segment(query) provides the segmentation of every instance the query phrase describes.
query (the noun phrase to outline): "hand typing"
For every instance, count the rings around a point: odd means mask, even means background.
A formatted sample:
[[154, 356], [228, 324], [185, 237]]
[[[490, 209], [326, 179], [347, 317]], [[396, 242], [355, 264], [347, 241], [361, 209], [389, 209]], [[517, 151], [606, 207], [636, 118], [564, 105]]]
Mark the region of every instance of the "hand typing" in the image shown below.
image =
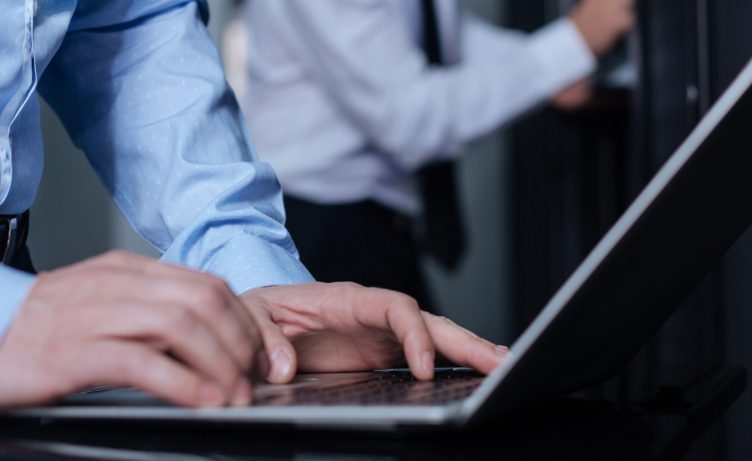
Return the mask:
[[12, 327], [0, 345], [0, 408], [41, 404], [49, 402], [92, 385], [133, 386], [180, 405], [199, 406], [246, 405], [252, 397], [247, 376], [265, 362], [263, 346], [258, 327], [247, 309], [222, 281], [214, 277], [122, 252], [114, 252], [42, 275], [32, 287]]
[[[297, 371], [310, 372], [359, 371], [398, 366], [407, 363], [416, 378], [427, 380], [433, 377], [436, 351], [457, 364], [474, 368], [483, 373], [489, 373], [501, 363], [508, 353], [507, 349], [480, 338], [445, 318], [422, 312], [412, 298], [396, 292], [374, 288], [367, 288], [351, 283], [313, 283], [301, 285], [272, 287], [252, 290], [243, 295], [262, 330], [270, 360], [270, 382], [287, 382]], [[264, 306], [258, 300], [259, 296], [267, 301]]]

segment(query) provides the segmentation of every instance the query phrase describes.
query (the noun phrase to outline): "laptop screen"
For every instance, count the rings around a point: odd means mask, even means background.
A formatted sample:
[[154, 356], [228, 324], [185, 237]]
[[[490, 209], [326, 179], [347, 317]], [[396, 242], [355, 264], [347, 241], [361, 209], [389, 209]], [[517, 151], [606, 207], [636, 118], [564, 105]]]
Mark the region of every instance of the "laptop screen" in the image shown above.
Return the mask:
[[496, 412], [509, 411], [546, 398], [564, 394], [604, 381], [616, 375], [641, 348], [752, 223], [752, 138], [743, 135], [752, 131], [752, 66], [751, 61], [734, 82], [684, 142], [513, 346], [511, 360], [488, 381], [468, 405], [476, 409], [487, 399], [484, 408]]

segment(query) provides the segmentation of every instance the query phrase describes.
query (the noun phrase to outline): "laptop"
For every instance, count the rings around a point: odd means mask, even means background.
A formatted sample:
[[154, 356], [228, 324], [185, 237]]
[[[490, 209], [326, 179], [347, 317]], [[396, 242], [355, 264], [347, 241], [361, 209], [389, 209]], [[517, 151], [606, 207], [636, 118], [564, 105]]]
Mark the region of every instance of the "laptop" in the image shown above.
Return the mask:
[[92, 390], [72, 397], [58, 405], [14, 411], [9, 416], [77, 420], [158, 421], [230, 423], [315, 429], [386, 431], [409, 428], [467, 428], [511, 417], [533, 406], [607, 380], [618, 374], [752, 222], [752, 65], [751, 61], [700, 123], [512, 346], [509, 358], [489, 376], [482, 377], [467, 369], [438, 369], [435, 381], [418, 383], [404, 370], [382, 370], [373, 372], [300, 375], [289, 385], [260, 385], [255, 390], [255, 405], [246, 408], [188, 409], [171, 406], [137, 391], [126, 389]]

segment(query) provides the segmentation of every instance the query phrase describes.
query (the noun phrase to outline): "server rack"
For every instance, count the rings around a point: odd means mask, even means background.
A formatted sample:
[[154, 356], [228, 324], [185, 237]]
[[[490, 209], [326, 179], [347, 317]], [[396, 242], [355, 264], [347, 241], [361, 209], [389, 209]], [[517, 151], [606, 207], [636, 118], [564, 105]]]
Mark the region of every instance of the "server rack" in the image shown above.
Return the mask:
[[[605, 79], [591, 105], [567, 114], [550, 108], [525, 119], [512, 130], [511, 192], [514, 214], [511, 272], [515, 275], [513, 299], [517, 332], [521, 331], [574, 269], [695, 125], [752, 55], [752, 39], [747, 31], [752, 23], [752, 3], [747, 0], [678, 0], [674, 2], [638, 0], [639, 26], [610, 60], [631, 62], [636, 77], [632, 85], [613, 86]], [[652, 389], [667, 371], [695, 366], [697, 370], [721, 364], [752, 365], [752, 267], [752, 232], [741, 239], [725, 259], [706, 279], [619, 378], [588, 393], [626, 401], [639, 399]], [[697, 444], [689, 459], [747, 459], [752, 453], [752, 392], [747, 390], [725, 418]], [[531, 31], [567, 10], [573, 2], [565, 0], [532, 0], [507, 3], [510, 26]]]

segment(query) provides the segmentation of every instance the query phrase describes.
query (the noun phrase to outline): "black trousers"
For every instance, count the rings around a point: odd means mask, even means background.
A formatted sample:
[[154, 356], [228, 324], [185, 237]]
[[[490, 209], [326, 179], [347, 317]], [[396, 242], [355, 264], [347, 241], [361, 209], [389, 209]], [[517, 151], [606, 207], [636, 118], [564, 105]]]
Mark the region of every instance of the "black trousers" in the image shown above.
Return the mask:
[[288, 196], [285, 201], [288, 228], [300, 252], [301, 260], [316, 279], [323, 282], [350, 281], [371, 287], [385, 288], [402, 292], [414, 297], [423, 309], [431, 312], [435, 311], [419, 265], [420, 252], [413, 236], [411, 220], [373, 201], [369, 201], [340, 205], [320, 205]]

